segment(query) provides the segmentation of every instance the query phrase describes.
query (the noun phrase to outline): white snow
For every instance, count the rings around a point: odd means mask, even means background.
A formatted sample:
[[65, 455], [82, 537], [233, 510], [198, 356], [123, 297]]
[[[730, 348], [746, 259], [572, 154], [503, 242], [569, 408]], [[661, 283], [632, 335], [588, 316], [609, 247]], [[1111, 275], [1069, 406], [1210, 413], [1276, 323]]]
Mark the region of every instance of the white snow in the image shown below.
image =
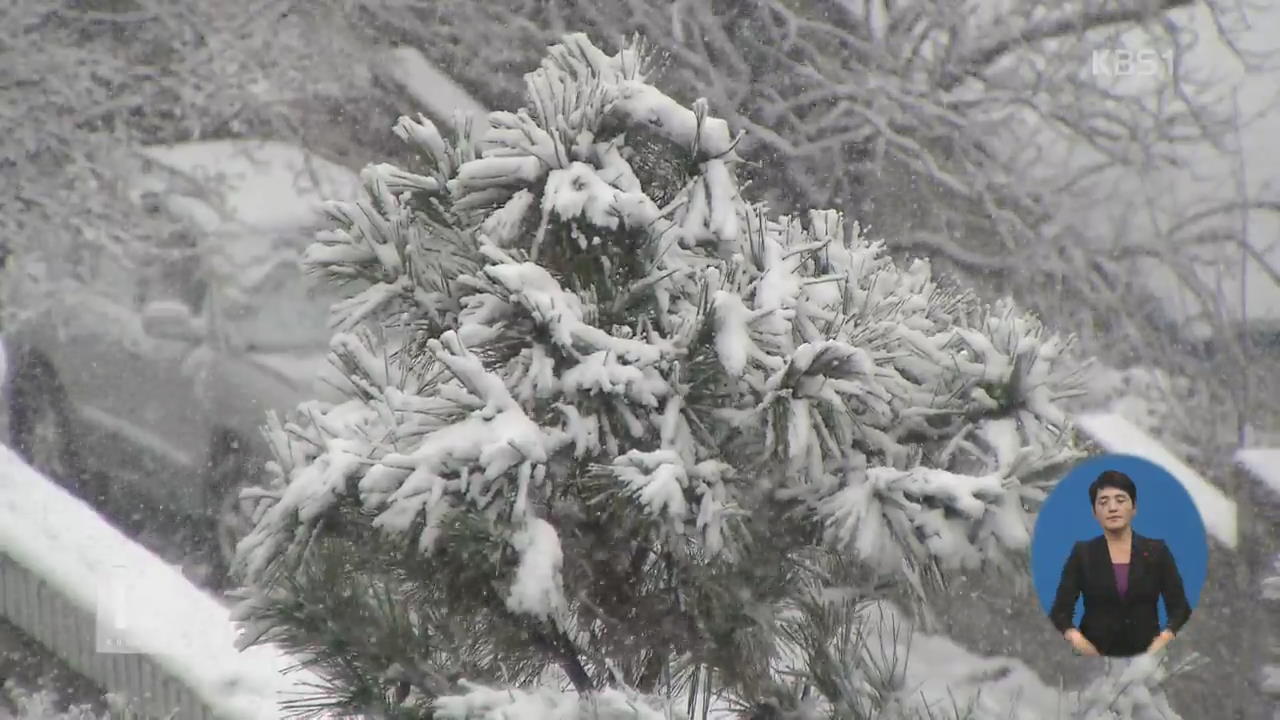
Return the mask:
[[1238, 541], [1237, 514], [1236, 504], [1220, 490], [1143, 430], [1125, 418], [1115, 413], [1083, 413], [1074, 417], [1077, 425], [1108, 452], [1137, 456], [1159, 465], [1171, 474], [1187, 490], [1204, 522], [1207, 532], [1228, 547], [1234, 549]]
[[929, 717], [928, 710], [947, 718], [953, 699], [960, 709], [972, 705], [975, 720], [1018, 717], [1027, 718], [1058, 718], [1062, 708], [1070, 706], [1069, 693], [1050, 688], [1022, 661], [1005, 657], [983, 657], [970, 652], [945, 636], [914, 633], [909, 643], [904, 642], [901, 656], [906, 659], [902, 697], [905, 704], [918, 710], [922, 717]]
[[657, 517], [665, 514], [678, 524], [687, 517], [689, 509], [685, 494], [689, 479], [682, 459], [675, 450], [664, 449], [648, 452], [633, 449], [626, 454], [615, 459], [613, 465], [614, 474], [640, 501], [651, 515]]
[[415, 48], [400, 46], [389, 51], [381, 69], [386, 77], [406, 91], [433, 120], [453, 125], [454, 112], [460, 111], [476, 120], [481, 120], [489, 113], [479, 102]]
[[1280, 666], [1274, 665], [1266, 665], [1261, 668], [1261, 690], [1265, 693], [1273, 696], [1280, 695]]
[[[1078, 691], [1051, 688], [1019, 659], [977, 656], [945, 637], [916, 632], [912, 634], [899, 609], [889, 603], [873, 603], [861, 611], [869, 638], [866, 651], [868, 676], [893, 669], [899, 681], [897, 692], [887, 701], [893, 717], [951, 717], [951, 707], [972, 708], [971, 720], [1006, 720], [1010, 718], [1065, 718], [1079, 702]], [[660, 708], [643, 704], [640, 699], [610, 688], [587, 702], [571, 691], [556, 691], [545, 686], [525, 691], [469, 685], [463, 693], [440, 700], [439, 716], [452, 719], [511, 718], [522, 720], [573, 720], [654, 719], [667, 717]], [[707, 717], [711, 720], [733, 720], [741, 712], [722, 699], [712, 700]], [[677, 718], [689, 700], [683, 692], [672, 698], [672, 707]], [[852, 684], [859, 685], [864, 678], [852, 678]]]
[[951, 718], [959, 708], [959, 716], [975, 720], [1007, 720], [1014, 718], [1098, 720], [1118, 717], [1178, 719], [1178, 715], [1169, 708], [1163, 692], [1155, 685], [1163, 676], [1154, 656], [1144, 655], [1128, 660], [1110, 661], [1080, 687], [1051, 687], [1022, 661], [1015, 658], [976, 655], [945, 636], [916, 631], [897, 606], [888, 602], [871, 603], [860, 611], [863, 631], [867, 636], [865, 675], [870, 680], [893, 666], [899, 681], [881, 715], [894, 717]]
[[435, 715], [443, 720], [509, 719], [514, 720], [666, 720], [672, 716], [646, 704], [643, 698], [634, 697], [610, 687], [587, 699], [570, 692], [558, 692], [545, 688], [529, 691], [469, 685], [464, 694], [449, 696], [440, 699]]
[[1242, 449], [1238, 451], [1235, 457], [1236, 462], [1242, 466], [1254, 477], [1280, 498], [1280, 448], [1269, 448], [1267, 449]]
[[745, 371], [755, 343], [751, 340], [749, 324], [751, 313], [739, 295], [722, 290], [717, 290], [714, 295], [713, 304], [716, 325], [715, 346], [722, 365], [731, 377], [741, 377]]
[[297, 660], [268, 645], [237, 652], [233, 647], [238, 632], [225, 606], [187, 581], [180, 572], [135, 543], [62, 488], [37, 474], [9, 449], [0, 446], [0, 551], [37, 575], [86, 612], [98, 615], [98, 641], [121, 641], [128, 647], [144, 652], [228, 720], [273, 720], [281, 717], [279, 701], [310, 693], [305, 684], [320, 682], [314, 674], [302, 671], [285, 673]]
[[553, 619], [560, 618], [568, 606], [563, 595], [561, 571], [563, 553], [557, 532], [547, 521], [533, 517], [527, 519], [525, 526], [515, 533], [512, 543], [520, 555], [520, 562], [506, 602], [508, 609], [516, 613], [528, 614], [538, 618]]
[[[1067, 711], [1077, 703], [1076, 690], [1053, 689], [1022, 661], [1011, 657], [977, 655], [944, 636], [923, 632], [913, 625], [895, 604], [885, 601], [869, 603], [858, 611], [861, 629], [866, 638], [864, 676], [852, 679], [854, 685], [892, 670], [898, 681], [896, 693], [888, 699], [884, 715], [896, 717], [952, 717], [953, 702], [959, 709], [972, 708], [972, 715], [960, 714], [973, 720], [1003, 720], [1009, 718], [1060, 718], [1069, 716]], [[720, 717], [726, 720], [737, 715], [725, 712]]]
[[619, 95], [614, 110], [626, 116], [633, 122], [647, 124], [664, 137], [686, 147], [698, 146], [706, 155], [714, 157], [727, 155], [733, 148], [732, 138], [727, 122], [721, 118], [707, 117], [700, 120], [694, 111], [683, 106], [657, 88], [641, 81], [625, 80], [618, 83]]
[[1261, 583], [1261, 595], [1262, 599], [1270, 601], [1280, 601], [1280, 577], [1272, 576], [1264, 579]]
[[193, 193], [178, 188], [166, 174], [144, 171], [134, 180], [136, 192], [157, 192], [208, 231], [220, 230], [231, 224], [258, 230], [305, 228], [322, 219], [321, 208], [324, 201], [357, 196], [361, 183], [354, 172], [296, 146], [276, 141], [214, 140], [146, 147], [140, 152], [152, 162], [206, 186]]

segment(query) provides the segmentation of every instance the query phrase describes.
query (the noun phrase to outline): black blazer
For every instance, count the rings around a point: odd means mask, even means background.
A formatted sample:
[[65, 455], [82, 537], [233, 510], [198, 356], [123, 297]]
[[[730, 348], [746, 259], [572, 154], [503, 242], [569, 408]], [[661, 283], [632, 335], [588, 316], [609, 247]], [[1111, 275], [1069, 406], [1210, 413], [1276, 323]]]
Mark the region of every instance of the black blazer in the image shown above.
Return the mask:
[[1131, 555], [1127, 593], [1123, 599], [1119, 594], [1105, 536], [1075, 543], [1064, 567], [1049, 618], [1061, 634], [1073, 626], [1074, 607], [1079, 596], [1084, 595], [1084, 613], [1079, 630], [1104, 656], [1131, 656], [1143, 653], [1160, 632], [1157, 605], [1158, 597], [1164, 597], [1169, 630], [1177, 634], [1190, 617], [1191, 611], [1174, 557], [1163, 540], [1142, 537], [1135, 533], [1132, 538]]

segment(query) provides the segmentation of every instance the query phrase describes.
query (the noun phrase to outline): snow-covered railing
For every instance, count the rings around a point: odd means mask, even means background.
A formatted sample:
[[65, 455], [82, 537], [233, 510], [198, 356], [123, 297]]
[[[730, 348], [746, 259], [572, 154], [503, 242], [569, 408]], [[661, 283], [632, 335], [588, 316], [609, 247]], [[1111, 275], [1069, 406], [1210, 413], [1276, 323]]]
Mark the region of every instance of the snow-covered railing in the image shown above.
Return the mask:
[[105, 691], [126, 698], [147, 699], [134, 702], [134, 710], [113, 715], [129, 719], [174, 717], [199, 719], [215, 717], [193, 692], [175, 680], [146, 655], [97, 652], [94, 615], [66, 598], [37, 575], [4, 554], [0, 554], [0, 614], [29, 636], [50, 650], [77, 672], [87, 677]]
[[307, 672], [286, 672], [297, 661], [267, 645], [240, 652], [233, 647], [237, 632], [226, 606], [187, 581], [179, 571], [128, 538], [65, 490], [33, 471], [7, 448], [0, 447], [0, 614], [97, 685], [132, 705], [131, 711], [114, 711], [112, 717], [241, 720], [275, 720], [281, 717], [280, 702], [302, 694], [319, 679]]
[[1258, 592], [1264, 611], [1256, 621], [1251, 621], [1254, 631], [1267, 639], [1258, 663], [1259, 675], [1257, 679], [1261, 692], [1280, 705], [1280, 643], [1276, 633], [1280, 630], [1280, 553], [1276, 540], [1280, 530], [1280, 448], [1265, 449], [1243, 449], [1237, 452], [1235, 460], [1251, 481], [1245, 485], [1250, 502], [1251, 519], [1254, 526], [1250, 544], [1255, 568], [1255, 576], [1259, 578]]
[[1148, 433], [1119, 413], [1081, 413], [1074, 418], [1078, 427], [1096, 443], [1108, 452], [1140, 457], [1164, 468], [1186, 489], [1201, 516], [1208, 534], [1227, 548], [1235, 550], [1239, 544], [1237, 508], [1236, 502]]

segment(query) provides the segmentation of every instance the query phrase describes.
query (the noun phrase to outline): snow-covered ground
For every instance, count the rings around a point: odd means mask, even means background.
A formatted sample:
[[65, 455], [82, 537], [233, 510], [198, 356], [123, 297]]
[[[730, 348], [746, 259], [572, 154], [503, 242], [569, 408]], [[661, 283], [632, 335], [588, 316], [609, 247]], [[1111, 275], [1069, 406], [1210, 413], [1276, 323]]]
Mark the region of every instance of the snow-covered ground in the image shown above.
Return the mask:
[[[9, 622], [0, 621], [0, 720], [99, 720], [107, 706], [101, 690], [70, 668], [50, 651], [45, 649]], [[73, 711], [64, 714], [64, 710], [69, 708]]]
[[118, 648], [144, 652], [226, 718], [272, 720], [279, 717], [278, 702], [309, 692], [305, 684], [320, 680], [308, 672], [284, 672], [297, 661], [268, 645], [239, 652], [233, 647], [238, 631], [229, 616], [229, 610], [213, 597], [189, 583], [178, 569], [165, 563], [106, 522], [81, 501], [31, 470], [8, 447], [0, 451], [0, 552], [37, 574], [83, 610], [97, 615], [100, 649]]
[[891, 605], [884, 604], [871, 611], [869, 624], [885, 642], [884, 646], [905, 661], [899, 700], [903, 705], [919, 712], [921, 717], [950, 717], [953, 707], [971, 710], [973, 720], [1002, 720], [1008, 718], [1033, 718], [1052, 719], [1069, 717], [1065, 711], [1073, 705], [1073, 692], [1048, 687], [1023, 661], [1006, 657], [985, 657], [972, 653], [947, 637], [919, 632], [909, 633], [899, 632], [908, 625]]

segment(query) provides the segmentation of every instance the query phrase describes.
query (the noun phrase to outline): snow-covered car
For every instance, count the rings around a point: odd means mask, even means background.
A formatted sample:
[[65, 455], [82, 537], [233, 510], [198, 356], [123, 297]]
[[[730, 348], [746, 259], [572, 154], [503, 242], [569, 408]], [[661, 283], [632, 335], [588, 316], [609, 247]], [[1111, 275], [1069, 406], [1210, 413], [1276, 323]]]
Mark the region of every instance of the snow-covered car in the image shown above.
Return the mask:
[[[268, 410], [287, 411], [303, 400], [326, 396], [327, 311], [331, 302], [302, 271], [299, 256], [321, 222], [321, 200], [354, 197], [360, 184], [357, 174], [294, 146], [270, 142], [226, 140], [148, 147], [124, 184], [147, 212], [175, 218], [186, 239], [173, 255], [142, 270], [110, 251], [93, 258], [86, 290], [58, 300], [6, 332], [10, 444], [36, 468], [96, 502], [117, 505], [142, 495], [148, 504], [216, 531], [225, 560], [243, 526], [234, 501], [240, 484], [254, 479], [269, 451], [261, 432]], [[85, 477], [108, 477], [108, 487], [83, 487]]]

